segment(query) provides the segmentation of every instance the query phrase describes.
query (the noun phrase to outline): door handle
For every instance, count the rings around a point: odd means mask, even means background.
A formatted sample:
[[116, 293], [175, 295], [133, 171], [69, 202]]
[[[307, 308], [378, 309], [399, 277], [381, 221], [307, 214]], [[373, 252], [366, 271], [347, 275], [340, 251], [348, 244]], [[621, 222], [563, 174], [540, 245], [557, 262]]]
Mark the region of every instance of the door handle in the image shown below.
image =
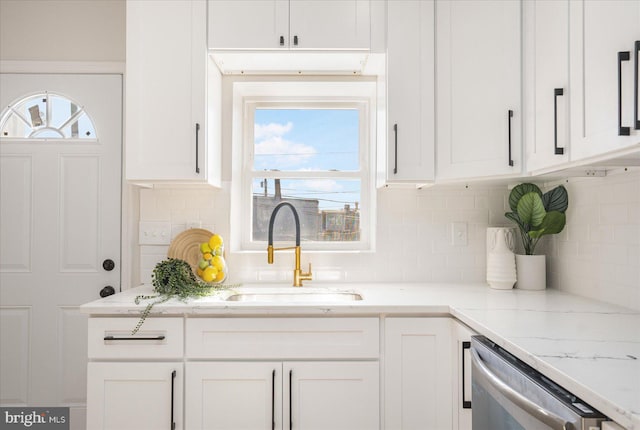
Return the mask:
[[554, 145], [555, 155], [564, 155], [564, 148], [558, 148], [558, 129], [557, 125], [558, 121], [557, 104], [557, 100], [558, 96], [564, 96], [563, 88], [555, 88], [554, 91]]
[[172, 370], [171, 389], [171, 404], [170, 419], [171, 421], [170, 426], [170, 430], [175, 430], [176, 426], [176, 424], [174, 418], [174, 400], [175, 388], [176, 370]]
[[465, 385], [465, 351], [470, 350], [471, 342], [469, 341], [463, 341], [461, 350], [462, 354], [461, 367], [462, 372], [461, 373], [462, 377], [461, 381], [462, 405], [463, 409], [472, 409], [472, 403], [470, 400], [466, 400]]
[[394, 165], [394, 171], [393, 169], [394, 174], [397, 174], [398, 170], [398, 127], [397, 123], [393, 125], [394, 133], [394, 152], [395, 156]]
[[99, 294], [102, 298], [115, 294], [115, 289], [111, 286], [104, 286], [106, 287], [102, 288]]
[[639, 99], [638, 101], [639, 81], [639, 68], [640, 46], [640, 40], [635, 41], [634, 48], [635, 54], [634, 75], [634, 111], [635, 129], [640, 131]]
[[289, 374], [289, 430], [293, 430], [292, 411], [292, 369], [290, 369]]
[[513, 110], [508, 110], [508, 153], [509, 163], [508, 161], [509, 166], [514, 166], [514, 162], [512, 158], [512, 154], [511, 127], [511, 120], [514, 114]]
[[200, 124], [196, 122], [195, 127], [195, 169], [196, 173], [200, 174], [199, 163], [199, 138]]
[[271, 410], [272, 414], [272, 430], [275, 430], [276, 423], [275, 422], [275, 379], [276, 371], [277, 370], [273, 369], [272, 374], [272, 400], [272, 406]]
[[618, 136], [630, 136], [630, 127], [624, 127], [622, 124], [622, 62], [630, 60], [630, 51], [622, 51], [618, 53]]

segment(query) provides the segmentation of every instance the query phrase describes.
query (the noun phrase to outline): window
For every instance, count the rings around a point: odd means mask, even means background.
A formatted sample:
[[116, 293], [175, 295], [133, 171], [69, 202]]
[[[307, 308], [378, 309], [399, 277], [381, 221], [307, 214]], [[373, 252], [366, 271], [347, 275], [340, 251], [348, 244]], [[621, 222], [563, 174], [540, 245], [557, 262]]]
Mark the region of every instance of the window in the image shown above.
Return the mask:
[[0, 123], [1, 136], [4, 138], [17, 139], [96, 139], [96, 134], [93, 124], [82, 107], [63, 96], [49, 92], [38, 94], [26, 97], [7, 107], [3, 113]]
[[[234, 89], [234, 133], [234, 162], [233, 184], [240, 187], [232, 196], [237, 197], [233, 203], [232, 218], [241, 220], [237, 231], [232, 231], [232, 243], [237, 243], [242, 250], [262, 250], [266, 248], [269, 220], [276, 205], [284, 201], [293, 204], [300, 218], [301, 236], [305, 250], [367, 250], [372, 248], [372, 235], [374, 195], [371, 163], [373, 159], [371, 138], [375, 125], [372, 115], [375, 90], [374, 84], [315, 83], [257, 83], [236, 83]], [[295, 237], [295, 226], [292, 212], [285, 208], [278, 212], [274, 227], [275, 242], [293, 241]]]

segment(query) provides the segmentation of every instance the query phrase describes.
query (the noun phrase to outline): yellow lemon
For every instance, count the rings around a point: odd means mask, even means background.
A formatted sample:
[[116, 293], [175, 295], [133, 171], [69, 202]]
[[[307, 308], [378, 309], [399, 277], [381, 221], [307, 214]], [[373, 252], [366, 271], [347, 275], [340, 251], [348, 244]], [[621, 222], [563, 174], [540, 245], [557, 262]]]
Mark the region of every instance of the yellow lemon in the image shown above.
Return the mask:
[[206, 282], [212, 282], [216, 277], [218, 272], [216, 268], [212, 266], [208, 266], [203, 272], [202, 279]]
[[223, 257], [217, 255], [213, 257], [211, 261], [211, 265], [215, 267], [218, 271], [220, 271], [224, 270], [225, 262], [223, 258]]
[[210, 239], [208, 244], [211, 249], [214, 250], [218, 247], [219, 247], [223, 245], [223, 240], [221, 236], [217, 234], [214, 234]]
[[206, 260], [211, 260], [213, 257], [213, 255], [209, 252], [203, 254], [203, 259]]
[[224, 280], [225, 276], [225, 275], [224, 271], [220, 270], [217, 274], [215, 280], [216, 282], [220, 282]]
[[204, 253], [209, 253], [213, 250], [212, 249], [209, 244], [205, 242], [200, 245], [200, 249], [201, 253], [206, 254]]
[[196, 270], [198, 276], [202, 278], [203, 274], [203, 270], [199, 268], [197, 268], [197, 272]]

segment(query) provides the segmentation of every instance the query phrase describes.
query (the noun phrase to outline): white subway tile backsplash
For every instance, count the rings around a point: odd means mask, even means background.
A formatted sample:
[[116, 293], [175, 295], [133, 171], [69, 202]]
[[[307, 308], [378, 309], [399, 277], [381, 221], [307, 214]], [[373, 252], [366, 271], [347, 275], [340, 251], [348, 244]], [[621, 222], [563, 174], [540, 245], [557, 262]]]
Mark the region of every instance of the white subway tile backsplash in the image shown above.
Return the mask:
[[[508, 201], [509, 191], [505, 185], [470, 186], [458, 185], [417, 190], [385, 188], [378, 190], [375, 252], [351, 253], [303, 252], [303, 268], [310, 260], [313, 264], [315, 279], [328, 282], [484, 282], [486, 261], [486, 228], [490, 226], [513, 226], [503, 215], [509, 210]], [[570, 179], [565, 185], [569, 193], [570, 203], [565, 230], [560, 234], [543, 238], [535, 252], [548, 255], [548, 286], [590, 297], [640, 309], [640, 172], [630, 172], [601, 178]], [[200, 221], [203, 227], [229, 237], [230, 186], [220, 190], [166, 189], [144, 189], [140, 191], [140, 221], [169, 221], [172, 225], [172, 238], [184, 230], [189, 222]], [[230, 268], [229, 282], [291, 282], [293, 254], [278, 253], [274, 266], [266, 265], [266, 252], [232, 253], [227, 252], [227, 262]], [[143, 282], [150, 282], [152, 268], [166, 256], [167, 246], [142, 246], [140, 250], [140, 275]], [[467, 222], [468, 246], [453, 246], [451, 239], [452, 222]], [[519, 237], [516, 242], [521, 250]]]
[[549, 277], [549, 285], [570, 292], [640, 310], [640, 218], [638, 202], [640, 198], [640, 171], [615, 173], [607, 177], [569, 180], [565, 185], [569, 193], [570, 208], [567, 212], [567, 225], [564, 232], [555, 236], [551, 242], [551, 247], [559, 257], [550, 264]]

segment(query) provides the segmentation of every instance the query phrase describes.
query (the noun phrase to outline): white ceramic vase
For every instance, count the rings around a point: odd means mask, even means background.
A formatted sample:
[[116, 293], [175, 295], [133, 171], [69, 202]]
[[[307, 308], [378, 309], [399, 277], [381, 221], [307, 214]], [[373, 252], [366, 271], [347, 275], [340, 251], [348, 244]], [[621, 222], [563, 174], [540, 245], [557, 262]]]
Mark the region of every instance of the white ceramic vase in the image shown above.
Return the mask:
[[491, 288], [498, 289], [512, 289], [516, 281], [516, 265], [514, 251], [514, 232], [512, 228], [487, 228], [487, 282]]
[[526, 290], [542, 290], [546, 289], [546, 260], [545, 255], [516, 255], [517, 277], [517, 283], [516, 288]]

